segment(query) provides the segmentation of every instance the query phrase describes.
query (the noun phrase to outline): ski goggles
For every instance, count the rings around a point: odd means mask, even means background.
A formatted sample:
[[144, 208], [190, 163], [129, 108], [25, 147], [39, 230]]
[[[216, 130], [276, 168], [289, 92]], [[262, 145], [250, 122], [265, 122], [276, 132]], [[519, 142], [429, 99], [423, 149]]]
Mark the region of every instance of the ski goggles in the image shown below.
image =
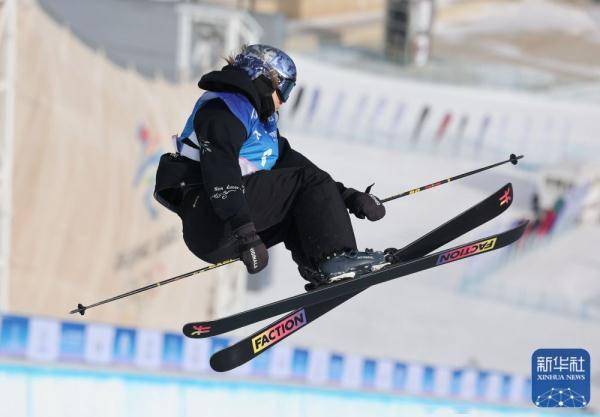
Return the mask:
[[277, 91], [279, 97], [282, 102], [286, 102], [290, 96], [291, 92], [296, 84], [295, 79], [283, 78], [278, 82], [278, 86]]

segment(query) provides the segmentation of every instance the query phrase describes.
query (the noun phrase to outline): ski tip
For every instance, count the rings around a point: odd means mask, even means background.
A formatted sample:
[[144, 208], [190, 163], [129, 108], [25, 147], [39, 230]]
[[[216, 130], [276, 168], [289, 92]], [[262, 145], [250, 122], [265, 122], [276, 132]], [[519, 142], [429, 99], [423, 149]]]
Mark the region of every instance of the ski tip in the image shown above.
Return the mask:
[[221, 365], [224, 365], [217, 360], [215, 360], [215, 356], [213, 355], [210, 359], [210, 361], [209, 361], [211, 369], [212, 369], [216, 372], [225, 372], [230, 370], [232, 369], [226, 369], [228, 368]]
[[529, 224], [529, 220], [525, 220], [523, 221], [515, 227], [515, 231], [516, 230], [518, 235], [516, 239], [514, 240], [517, 240], [521, 238]]
[[211, 332], [212, 326], [207, 324], [204, 322], [199, 322], [197, 323], [188, 323], [184, 325], [182, 330], [185, 336], [192, 338], [206, 338], [215, 335]]
[[513, 199], [513, 190], [512, 183], [509, 182], [499, 189], [497, 192], [492, 198], [498, 199], [499, 205], [504, 208], [504, 210], [511, 206]]
[[212, 355], [209, 361], [210, 367], [216, 372], [226, 372], [230, 371], [247, 362], [247, 360], [241, 363], [237, 363], [234, 358], [228, 358], [231, 360], [226, 360], [220, 357], [220, 353], [224, 351], [219, 351]]

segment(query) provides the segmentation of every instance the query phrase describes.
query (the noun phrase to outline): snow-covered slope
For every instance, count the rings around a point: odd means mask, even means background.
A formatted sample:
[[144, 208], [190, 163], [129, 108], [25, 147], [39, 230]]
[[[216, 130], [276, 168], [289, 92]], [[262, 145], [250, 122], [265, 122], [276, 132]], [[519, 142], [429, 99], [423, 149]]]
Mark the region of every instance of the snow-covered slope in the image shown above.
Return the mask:
[[503, 268], [496, 273], [483, 277], [485, 284], [479, 286], [477, 293], [482, 296], [486, 295], [495, 298], [503, 299], [508, 302], [520, 304], [524, 308], [545, 309], [566, 315], [576, 315], [591, 320], [600, 321], [600, 258], [596, 249], [600, 244], [600, 226], [596, 224], [568, 231], [549, 240], [540, 240], [529, 243], [534, 247], [525, 254], [513, 260], [509, 267]]
[[596, 40], [600, 38], [600, 29], [595, 21], [591, 5], [579, 5], [569, 2], [544, 0], [500, 1], [456, 2], [454, 8], [444, 8], [435, 26], [436, 34], [446, 36], [457, 36], [461, 37], [478, 36], [488, 33], [542, 32], [552, 31], [576, 34], [586, 33]]

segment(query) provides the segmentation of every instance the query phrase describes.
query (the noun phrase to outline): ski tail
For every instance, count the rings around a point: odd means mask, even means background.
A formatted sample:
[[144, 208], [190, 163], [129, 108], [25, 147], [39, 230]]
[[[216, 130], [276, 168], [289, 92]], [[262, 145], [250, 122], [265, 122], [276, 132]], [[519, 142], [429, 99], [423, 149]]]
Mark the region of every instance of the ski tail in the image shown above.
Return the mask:
[[[392, 266], [372, 274], [368, 274], [370, 278], [360, 278], [337, 286], [346, 291], [329, 301], [338, 305], [371, 286], [428, 269], [500, 249], [517, 241], [523, 234], [528, 222], [523, 222], [509, 230], [442, 251], [401, 264]], [[309, 310], [305, 307], [291, 313], [234, 344], [213, 354], [210, 360], [211, 368], [218, 372], [224, 372], [235, 368], [254, 358], [328, 311], [326, 303], [312, 305], [315, 309]]]

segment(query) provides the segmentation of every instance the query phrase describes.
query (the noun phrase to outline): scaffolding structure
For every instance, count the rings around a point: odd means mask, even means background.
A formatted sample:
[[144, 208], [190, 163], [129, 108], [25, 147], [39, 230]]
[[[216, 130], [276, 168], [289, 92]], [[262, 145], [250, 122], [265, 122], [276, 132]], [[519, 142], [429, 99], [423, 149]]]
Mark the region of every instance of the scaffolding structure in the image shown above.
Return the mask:
[[17, 0], [0, 0], [0, 127], [1, 131], [0, 136], [0, 312], [9, 310], [10, 261], [11, 243], [12, 201], [12, 174], [15, 109], [16, 41]]
[[263, 29], [249, 13], [206, 4], [194, 4], [182, 3], [176, 7], [178, 18], [177, 65], [178, 79], [182, 82], [198, 79], [203, 74], [209, 71], [220, 68], [223, 64], [223, 58], [236, 51], [241, 45], [257, 43], [263, 34]]
[[425, 66], [428, 62], [431, 48], [431, 34], [434, 16], [434, 0], [387, 0], [386, 11], [385, 42], [385, 53], [389, 60], [405, 65]]

